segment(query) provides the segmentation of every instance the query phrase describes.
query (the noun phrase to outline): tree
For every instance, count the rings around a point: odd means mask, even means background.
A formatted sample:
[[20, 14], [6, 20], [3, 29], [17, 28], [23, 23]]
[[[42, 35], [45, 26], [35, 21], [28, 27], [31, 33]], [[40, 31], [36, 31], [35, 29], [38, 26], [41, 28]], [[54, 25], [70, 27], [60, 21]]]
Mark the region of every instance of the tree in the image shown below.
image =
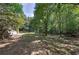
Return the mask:
[[78, 29], [78, 24], [79, 26], [78, 21], [78, 17], [79, 13], [78, 8], [79, 10], [79, 5], [72, 4], [68, 4], [58, 3], [50, 4], [44, 3], [46, 4], [36, 4], [35, 10], [34, 13], [34, 20], [32, 20], [32, 25], [34, 29], [38, 31], [38, 32], [43, 31], [46, 36], [49, 31], [52, 32], [59, 33], [61, 37], [62, 32], [63, 33], [69, 33], [67, 32], [71, 33], [75, 33]]
[[5, 34], [4, 34], [9, 28], [16, 29], [20, 27], [24, 22], [22, 9], [22, 6], [19, 4], [14, 3], [16, 4], [11, 4], [7, 3], [9, 4], [2, 3], [4, 4], [0, 4], [0, 35], [3, 39], [4, 35], [7, 35]]
[[[50, 9], [49, 5], [52, 5], [50, 4], [36, 4], [35, 13], [34, 12], [35, 15], [34, 20], [35, 18], [35, 23], [39, 23], [36, 25], [35, 26], [37, 31], [40, 32], [40, 30], [43, 30], [43, 32], [46, 36], [47, 35], [48, 29], [48, 20], [51, 12]], [[38, 19], [40, 20], [37, 20]], [[42, 25], [43, 25], [43, 26], [42, 27]]]

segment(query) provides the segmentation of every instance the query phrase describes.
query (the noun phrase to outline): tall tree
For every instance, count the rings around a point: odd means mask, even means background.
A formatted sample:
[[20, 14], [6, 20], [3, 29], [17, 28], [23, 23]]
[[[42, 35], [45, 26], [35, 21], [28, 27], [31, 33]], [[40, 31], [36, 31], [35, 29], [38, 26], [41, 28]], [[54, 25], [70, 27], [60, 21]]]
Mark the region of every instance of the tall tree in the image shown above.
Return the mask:
[[[76, 10], [79, 9], [79, 7], [76, 5], [72, 4], [68, 4], [58, 3], [50, 4], [44, 3], [46, 4], [36, 4], [35, 10], [34, 15], [35, 13], [34, 18], [34, 20], [32, 21], [34, 29], [35, 27], [37, 31], [38, 30], [40, 32], [39, 30], [45, 31], [44, 32], [46, 36], [49, 30], [50, 32], [50, 28], [51, 30], [55, 29], [56, 32], [60, 34], [69, 32], [72, 33], [73, 33], [77, 30], [78, 26], [77, 28], [78, 22], [77, 18], [78, 19], [79, 12]], [[51, 22], [52, 21], [54, 22]]]
[[16, 4], [11, 3], [13, 4], [11, 4], [7, 3], [9, 4], [4, 3], [2, 4], [0, 4], [0, 33], [1, 37], [4, 36], [5, 31], [9, 29], [10, 28], [16, 29], [21, 25], [24, 23], [23, 14], [22, 10], [22, 6], [19, 4], [14, 3]]

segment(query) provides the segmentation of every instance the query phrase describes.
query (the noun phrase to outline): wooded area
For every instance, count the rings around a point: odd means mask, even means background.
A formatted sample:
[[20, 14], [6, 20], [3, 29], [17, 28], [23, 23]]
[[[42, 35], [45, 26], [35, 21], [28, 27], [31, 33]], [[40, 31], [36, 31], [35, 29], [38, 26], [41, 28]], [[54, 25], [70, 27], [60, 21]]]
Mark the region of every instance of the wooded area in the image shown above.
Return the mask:
[[[79, 4], [77, 3], [73, 3], [75, 4], [69, 3], [70, 4], [66, 3], [36, 3], [35, 6], [34, 15], [33, 17], [29, 17], [25, 16], [25, 15], [22, 9], [23, 8], [22, 4], [16, 3], [4, 3], [0, 4], [0, 54], [7, 55], [11, 54], [15, 55], [19, 54], [17, 55], [70, 55], [79, 54]], [[14, 31], [15, 33], [15, 34], [13, 33]]]
[[79, 19], [78, 21], [79, 13], [79, 5], [77, 4], [63, 4], [59, 3], [57, 4], [36, 4], [35, 11], [34, 20], [30, 21], [33, 23], [30, 23], [34, 26], [33, 27], [36, 31], [37, 32], [43, 31], [42, 34], [43, 32], [46, 36], [49, 32], [49, 34], [71, 34], [78, 33], [79, 29], [79, 25], [78, 27], [79, 23]]

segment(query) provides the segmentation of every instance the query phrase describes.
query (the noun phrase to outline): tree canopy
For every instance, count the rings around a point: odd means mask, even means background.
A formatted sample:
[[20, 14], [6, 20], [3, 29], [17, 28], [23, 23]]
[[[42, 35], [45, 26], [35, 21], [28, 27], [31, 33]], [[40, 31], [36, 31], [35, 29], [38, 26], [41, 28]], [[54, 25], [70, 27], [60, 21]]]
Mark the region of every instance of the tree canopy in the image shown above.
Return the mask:
[[[1, 36], [3, 33], [3, 31], [4, 33], [7, 29], [11, 28], [18, 31], [19, 27], [23, 24], [24, 24], [24, 14], [22, 10], [22, 5], [21, 4], [11, 3], [12, 4], [8, 3], [2, 3], [4, 4], [0, 4], [0, 28], [1, 34], [0, 32]], [[4, 30], [5, 30], [5, 31], [4, 31]]]
[[32, 25], [34, 26], [32, 26], [35, 30], [39, 32], [42, 31], [43, 31], [43, 34], [44, 32], [46, 36], [48, 32], [49, 33], [76, 33], [74, 32], [79, 31], [79, 25], [78, 27], [79, 23], [78, 19], [79, 17], [79, 10], [78, 12], [79, 8], [79, 5], [74, 4], [70, 4], [56, 3], [52, 4], [51, 2], [51, 4], [47, 3], [41, 4], [43, 3], [39, 4], [36, 4], [35, 10], [34, 13], [34, 20], [32, 20]]

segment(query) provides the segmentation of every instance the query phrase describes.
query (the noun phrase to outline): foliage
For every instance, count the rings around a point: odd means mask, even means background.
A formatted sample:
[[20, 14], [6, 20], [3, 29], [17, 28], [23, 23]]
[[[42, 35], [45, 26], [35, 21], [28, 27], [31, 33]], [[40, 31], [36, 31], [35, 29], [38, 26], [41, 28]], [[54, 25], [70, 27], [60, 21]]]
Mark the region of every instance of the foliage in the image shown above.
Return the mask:
[[34, 20], [32, 20], [32, 27], [38, 32], [42, 31], [40, 32], [44, 31], [42, 32], [47, 35], [47, 33], [61, 33], [59, 34], [64, 33], [74, 33], [78, 31], [79, 27], [78, 24], [79, 26], [79, 20], [78, 22], [79, 16], [78, 18], [79, 14], [79, 10], [78, 12], [79, 8], [79, 5], [72, 4], [68, 4], [58, 3], [50, 4], [44, 3], [46, 4], [36, 4], [35, 11], [34, 10], [35, 17], [34, 15]]
[[22, 10], [22, 6], [19, 4], [13, 3], [9, 4], [11, 3], [2, 3], [4, 4], [0, 4], [0, 35], [3, 35], [4, 32], [10, 28], [15, 29], [13, 30], [18, 30], [21, 25], [24, 24], [24, 18]]

